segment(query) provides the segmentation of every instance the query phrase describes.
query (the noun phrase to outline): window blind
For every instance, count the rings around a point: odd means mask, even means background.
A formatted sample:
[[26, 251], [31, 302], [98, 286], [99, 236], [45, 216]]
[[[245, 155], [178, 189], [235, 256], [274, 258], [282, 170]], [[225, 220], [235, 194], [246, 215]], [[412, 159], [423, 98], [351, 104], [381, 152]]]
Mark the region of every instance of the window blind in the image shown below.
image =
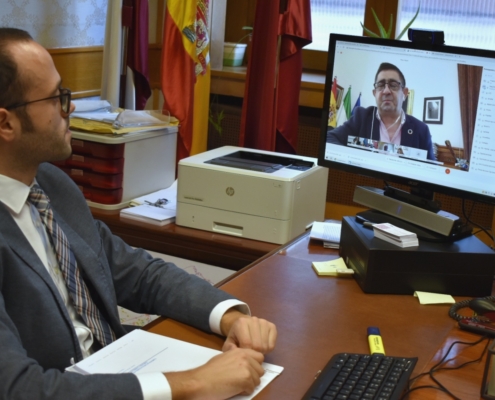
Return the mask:
[[[432, 29], [444, 31], [446, 45], [480, 48], [495, 50], [495, 1], [491, 0], [421, 0], [421, 8], [417, 18], [412, 26], [413, 28]], [[419, 4], [419, 0], [402, 0], [401, 8], [399, 16], [400, 20], [400, 24], [399, 33], [413, 17]], [[407, 40], [407, 34], [404, 35], [403, 40]]]
[[321, 50], [328, 51], [329, 33], [338, 33], [354, 35], [362, 35], [362, 28], [359, 22], [364, 22], [364, 16], [366, 0], [311, 0], [312, 33], [313, 37], [313, 42], [304, 49]]

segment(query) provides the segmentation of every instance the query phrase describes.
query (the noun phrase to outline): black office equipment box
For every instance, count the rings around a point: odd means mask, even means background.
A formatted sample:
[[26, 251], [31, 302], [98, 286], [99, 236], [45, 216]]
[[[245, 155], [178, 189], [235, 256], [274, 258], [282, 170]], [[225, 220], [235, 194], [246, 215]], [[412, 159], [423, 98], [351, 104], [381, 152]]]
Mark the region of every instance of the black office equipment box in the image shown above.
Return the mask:
[[417, 247], [403, 248], [374, 237], [373, 229], [368, 228], [357, 222], [354, 217], [343, 217], [340, 247], [340, 253], [349, 268], [354, 269], [354, 277], [365, 293], [397, 294], [412, 294], [416, 291], [422, 291], [472, 297], [485, 296], [491, 295], [495, 268], [495, 252], [474, 236], [470, 236], [452, 243], [439, 243], [420, 240]]

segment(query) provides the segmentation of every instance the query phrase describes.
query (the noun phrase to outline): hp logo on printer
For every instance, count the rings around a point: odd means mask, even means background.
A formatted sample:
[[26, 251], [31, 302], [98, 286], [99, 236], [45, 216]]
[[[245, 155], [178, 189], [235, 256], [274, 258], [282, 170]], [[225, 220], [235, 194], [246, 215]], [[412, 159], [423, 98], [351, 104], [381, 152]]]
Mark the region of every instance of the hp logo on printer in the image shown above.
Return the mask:
[[233, 196], [235, 192], [235, 191], [232, 187], [228, 187], [226, 190], [226, 194], [229, 196]]

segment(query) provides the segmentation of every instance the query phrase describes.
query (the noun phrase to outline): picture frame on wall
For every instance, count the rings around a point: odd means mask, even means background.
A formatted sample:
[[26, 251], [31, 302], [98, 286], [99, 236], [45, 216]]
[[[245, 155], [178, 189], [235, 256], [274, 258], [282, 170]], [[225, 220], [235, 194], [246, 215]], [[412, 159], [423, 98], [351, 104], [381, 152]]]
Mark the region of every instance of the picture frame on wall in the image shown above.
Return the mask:
[[443, 109], [444, 97], [443, 96], [439, 97], [430, 97], [424, 99], [423, 122], [430, 124], [443, 124]]

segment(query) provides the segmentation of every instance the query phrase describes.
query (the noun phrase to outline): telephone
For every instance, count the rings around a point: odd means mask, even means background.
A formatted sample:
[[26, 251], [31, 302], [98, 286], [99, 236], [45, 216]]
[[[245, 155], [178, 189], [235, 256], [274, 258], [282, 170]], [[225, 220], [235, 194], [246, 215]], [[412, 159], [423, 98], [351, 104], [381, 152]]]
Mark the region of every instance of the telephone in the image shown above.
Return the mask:
[[[459, 327], [462, 329], [474, 332], [486, 336], [495, 336], [495, 297], [491, 296], [480, 298], [465, 300], [454, 304], [449, 311], [449, 316], [458, 321]], [[462, 308], [466, 308], [467, 307], [472, 308], [474, 315], [470, 317], [458, 314], [457, 311]]]

